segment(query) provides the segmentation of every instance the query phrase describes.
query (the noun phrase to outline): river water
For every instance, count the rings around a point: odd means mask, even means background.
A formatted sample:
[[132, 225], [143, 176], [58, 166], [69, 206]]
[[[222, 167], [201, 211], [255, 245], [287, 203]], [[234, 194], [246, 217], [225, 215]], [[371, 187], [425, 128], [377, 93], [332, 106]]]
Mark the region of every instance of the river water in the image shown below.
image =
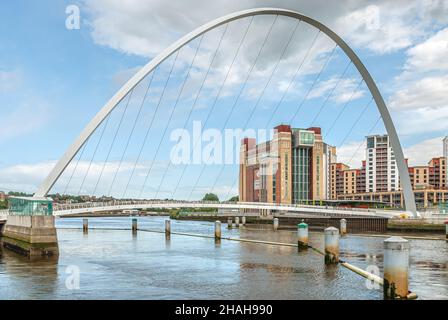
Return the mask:
[[[382, 299], [382, 288], [373, 285], [360, 276], [341, 266], [325, 267], [322, 256], [313, 251], [298, 253], [296, 248], [292, 247], [270, 245], [223, 240], [218, 245], [213, 239], [174, 235], [167, 241], [164, 234], [140, 231], [134, 236], [130, 230], [109, 230], [114, 229], [130, 229], [132, 218], [126, 217], [89, 218], [89, 234], [82, 233], [82, 218], [57, 219], [60, 257], [56, 260], [33, 262], [6, 250], [0, 251], [0, 299]], [[420, 299], [448, 299], [448, 242], [432, 240], [410, 240], [411, 250], [410, 289], [418, 294]], [[340, 239], [341, 258], [359, 267], [382, 274], [383, 254], [383, 238], [349, 236]], [[253, 228], [228, 230], [222, 223], [223, 238], [227, 236], [292, 243], [296, 242], [296, 232], [283, 230], [275, 232], [269, 229], [257, 230]], [[213, 235], [213, 223], [196, 221], [182, 221], [172, 220], [171, 231]], [[139, 228], [164, 231], [164, 217], [138, 217]], [[319, 249], [323, 249], [323, 233], [310, 232], [310, 244]]]

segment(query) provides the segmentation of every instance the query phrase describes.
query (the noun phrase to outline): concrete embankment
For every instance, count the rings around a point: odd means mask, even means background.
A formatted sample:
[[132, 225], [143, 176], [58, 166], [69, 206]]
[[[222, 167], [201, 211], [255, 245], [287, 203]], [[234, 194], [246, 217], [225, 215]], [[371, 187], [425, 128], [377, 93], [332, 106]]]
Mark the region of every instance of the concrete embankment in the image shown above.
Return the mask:
[[[346, 233], [358, 233], [369, 232], [385, 234], [393, 232], [404, 233], [411, 233], [409, 232], [420, 233], [445, 234], [445, 224], [438, 224], [428, 223], [423, 220], [393, 219], [369, 217], [346, 217]], [[313, 217], [305, 216], [289, 217], [276, 216], [279, 220], [279, 229], [288, 229], [295, 230], [298, 224], [303, 221], [309, 225], [310, 230], [323, 230], [329, 227], [333, 227], [340, 228], [341, 217]], [[208, 221], [214, 221], [218, 220], [225, 224], [229, 218], [235, 221], [235, 216], [228, 215], [224, 216], [218, 215], [193, 214], [183, 215], [181, 214], [170, 218], [181, 220]], [[254, 216], [246, 216], [246, 224], [263, 226], [273, 224], [273, 218]]]

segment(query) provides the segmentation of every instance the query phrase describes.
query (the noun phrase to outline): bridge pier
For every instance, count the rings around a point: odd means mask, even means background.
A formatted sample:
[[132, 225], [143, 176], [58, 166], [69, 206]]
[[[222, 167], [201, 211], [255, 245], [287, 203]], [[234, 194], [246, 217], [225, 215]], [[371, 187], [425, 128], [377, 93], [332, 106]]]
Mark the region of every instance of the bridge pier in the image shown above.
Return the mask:
[[325, 229], [325, 264], [337, 264], [339, 261], [339, 230], [333, 227], [329, 227]]
[[88, 233], [88, 220], [87, 218], [83, 218], [83, 233], [86, 233], [84, 234]]
[[51, 256], [56, 257], [59, 255], [57, 235], [54, 217], [52, 214], [52, 200], [49, 198], [10, 197], [9, 201], [10, 205], [10, 214], [5, 225], [2, 240], [3, 246], [8, 249], [33, 259], [41, 257], [47, 257]]

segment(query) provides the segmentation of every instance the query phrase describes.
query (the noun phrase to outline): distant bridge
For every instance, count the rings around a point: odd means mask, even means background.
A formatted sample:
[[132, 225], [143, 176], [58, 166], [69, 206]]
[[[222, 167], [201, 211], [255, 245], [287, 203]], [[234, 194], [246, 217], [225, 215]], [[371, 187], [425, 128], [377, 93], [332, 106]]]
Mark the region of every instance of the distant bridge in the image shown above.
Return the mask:
[[54, 216], [82, 214], [139, 209], [143, 210], [152, 209], [198, 208], [234, 209], [257, 210], [264, 210], [273, 212], [273, 214], [280, 213], [303, 214], [321, 216], [352, 216], [381, 217], [390, 218], [405, 213], [401, 211], [354, 208], [344, 208], [329, 206], [317, 206], [289, 204], [257, 203], [245, 202], [225, 202], [203, 201], [174, 201], [152, 200], [142, 200], [118, 201], [100, 202], [94, 202], [74, 204], [54, 204]]

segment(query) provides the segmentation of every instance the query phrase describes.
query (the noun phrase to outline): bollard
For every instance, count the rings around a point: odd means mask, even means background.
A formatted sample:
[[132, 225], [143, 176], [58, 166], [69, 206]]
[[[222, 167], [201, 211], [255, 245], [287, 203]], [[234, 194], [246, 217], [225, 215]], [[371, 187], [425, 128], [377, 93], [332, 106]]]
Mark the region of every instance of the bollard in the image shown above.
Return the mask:
[[298, 251], [308, 250], [308, 225], [302, 220], [303, 221], [299, 224], [298, 225]]
[[447, 243], [448, 241], [448, 220], [446, 221], [445, 222], [445, 226], [446, 238]]
[[345, 219], [341, 219], [340, 222], [340, 232], [341, 236], [345, 235], [347, 232], [347, 220]]
[[246, 218], [244, 215], [241, 219], [241, 224], [244, 226], [246, 223]]
[[239, 226], [239, 217], [235, 217], [235, 227], [238, 228]]
[[132, 232], [135, 233], [137, 232], [137, 220], [138, 219], [134, 218], [132, 220]]
[[85, 218], [83, 220], [83, 232], [86, 233], [88, 232], [88, 220], [89, 219]]
[[215, 240], [220, 240], [221, 238], [221, 221], [215, 221]]
[[408, 295], [409, 292], [408, 287], [409, 265], [409, 256], [410, 246], [408, 241], [400, 237], [394, 236], [384, 240], [384, 283], [383, 287], [384, 299], [405, 299]]
[[232, 222], [233, 224], [232, 219], [233, 218], [228, 218], [227, 225], [228, 229], [231, 229], [232, 227]]
[[339, 230], [333, 227], [329, 227], [325, 229], [325, 264], [334, 264], [339, 262]]
[[273, 228], [275, 232], [277, 230], [279, 225], [279, 221], [278, 218], [274, 218], [273, 221]]
[[166, 235], [170, 235], [171, 231], [170, 224], [170, 220], [165, 220], [165, 233]]

